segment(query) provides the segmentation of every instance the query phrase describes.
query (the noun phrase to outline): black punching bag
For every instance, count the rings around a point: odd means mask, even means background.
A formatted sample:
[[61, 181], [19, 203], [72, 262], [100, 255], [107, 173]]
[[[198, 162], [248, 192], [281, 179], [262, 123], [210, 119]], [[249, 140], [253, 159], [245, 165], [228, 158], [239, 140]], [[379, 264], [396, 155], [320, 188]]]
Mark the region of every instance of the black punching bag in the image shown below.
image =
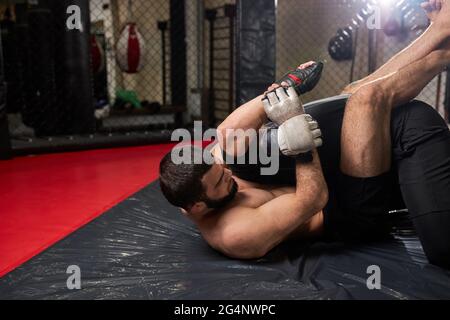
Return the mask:
[[55, 45], [55, 39], [52, 13], [45, 1], [41, 1], [34, 5], [30, 5], [28, 13], [28, 37], [30, 41], [28, 43], [28, 63], [29, 73], [27, 89], [28, 88], [26, 106], [24, 112], [24, 122], [32, 126], [35, 130], [37, 136], [43, 136], [54, 135], [59, 132], [59, 126], [63, 124], [60, 122], [63, 111], [58, 109], [55, 103], [56, 99], [55, 76], [55, 61], [54, 57]]
[[[6, 109], [6, 87], [4, 82], [3, 65], [3, 60], [1, 39], [0, 37], [0, 159], [9, 159], [11, 156], [11, 147], [9, 138], [9, 134], [7, 118]], [[0, 27], [0, 33], [1, 31], [1, 25]]]
[[171, 88], [172, 94], [171, 99], [172, 105], [179, 106], [185, 106], [187, 98], [187, 80], [186, 41], [185, 14], [185, 2], [177, 0], [170, 0], [170, 40], [171, 48], [170, 53], [171, 57], [170, 61], [171, 65], [170, 71], [171, 75]]
[[275, 1], [271, 0], [241, 0], [237, 2], [237, 33], [236, 37], [237, 41], [236, 48], [237, 52], [236, 57], [236, 99], [237, 105], [241, 105], [257, 96], [266, 90], [267, 84], [275, 82], [276, 52], [276, 12]]
[[[55, 33], [57, 36], [56, 56], [57, 66], [56, 73], [58, 98], [57, 101], [59, 108], [66, 110], [64, 120], [67, 125], [64, 133], [69, 134], [81, 134], [92, 133], [95, 128], [94, 108], [93, 97], [93, 77], [91, 65], [90, 28], [90, 23], [89, 0], [59, 0], [52, 2], [55, 24]], [[75, 25], [75, 28], [70, 28]]]
[[17, 48], [17, 57], [18, 61], [17, 66], [17, 73], [20, 80], [20, 86], [22, 102], [21, 115], [22, 113], [22, 119], [25, 124], [30, 127], [34, 127], [34, 123], [36, 122], [36, 118], [33, 113], [33, 94], [31, 81], [32, 79], [32, 74], [30, 64], [29, 34], [28, 15], [28, 8], [26, 4], [16, 4], [16, 23], [15, 28], [16, 34], [16, 38], [21, 40], [16, 42]]
[[15, 23], [12, 18], [11, 10], [8, 6], [3, 16], [3, 20], [0, 22], [1, 28], [1, 33], [4, 61], [8, 63], [4, 63], [4, 79], [7, 84], [8, 89], [6, 98], [6, 102], [8, 113], [15, 113], [19, 111], [22, 104], [20, 85], [20, 79], [18, 71], [18, 62], [17, 41]]

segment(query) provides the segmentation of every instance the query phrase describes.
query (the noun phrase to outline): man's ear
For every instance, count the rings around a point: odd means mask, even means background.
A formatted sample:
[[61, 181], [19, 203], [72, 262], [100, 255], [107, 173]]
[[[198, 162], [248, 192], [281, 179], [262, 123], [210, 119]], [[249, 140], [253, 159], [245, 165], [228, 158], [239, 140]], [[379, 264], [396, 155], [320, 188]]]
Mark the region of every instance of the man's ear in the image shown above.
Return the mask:
[[184, 210], [186, 212], [187, 216], [197, 216], [203, 214], [208, 208], [205, 202], [201, 201], [200, 201], [198, 202], [197, 202], [193, 205], [191, 207], [188, 211]]

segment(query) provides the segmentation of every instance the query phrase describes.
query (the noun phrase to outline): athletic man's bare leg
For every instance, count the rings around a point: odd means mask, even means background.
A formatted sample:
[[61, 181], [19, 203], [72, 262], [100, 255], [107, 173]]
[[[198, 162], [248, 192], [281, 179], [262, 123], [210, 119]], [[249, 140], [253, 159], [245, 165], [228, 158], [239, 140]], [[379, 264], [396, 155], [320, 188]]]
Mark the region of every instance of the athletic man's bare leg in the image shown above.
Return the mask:
[[450, 63], [450, 48], [434, 51], [424, 58], [392, 74], [363, 86], [350, 97], [345, 110], [341, 140], [341, 171], [347, 175], [360, 178], [378, 176], [388, 171], [391, 167], [391, 152], [390, 121], [392, 108], [408, 102], [416, 97], [430, 81]]
[[362, 86], [399, 70], [423, 58], [433, 51], [438, 50], [448, 36], [447, 32], [450, 28], [450, 3], [446, 0], [437, 0], [438, 6], [433, 9], [427, 9], [428, 15], [432, 22], [426, 31], [422, 35], [406, 48], [395, 55], [391, 59], [369, 76], [353, 83], [349, 85], [344, 89], [343, 93], [354, 93]]

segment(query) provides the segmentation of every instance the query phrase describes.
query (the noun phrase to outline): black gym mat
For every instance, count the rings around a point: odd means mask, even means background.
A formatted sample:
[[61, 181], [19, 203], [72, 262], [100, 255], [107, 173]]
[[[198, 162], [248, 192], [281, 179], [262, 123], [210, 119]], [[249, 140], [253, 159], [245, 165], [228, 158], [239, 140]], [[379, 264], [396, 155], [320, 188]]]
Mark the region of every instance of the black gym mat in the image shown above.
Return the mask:
[[[231, 260], [209, 248], [191, 222], [182, 217], [178, 210], [167, 204], [160, 192], [158, 183], [154, 183], [118, 205], [97, 219], [23, 265], [0, 280], [0, 299], [450, 299], [450, 272], [428, 264], [417, 237], [397, 237], [391, 241], [354, 246], [345, 246], [341, 244], [309, 243], [292, 242], [281, 245], [264, 258], [256, 261], [243, 261]], [[366, 283], [368, 277], [367, 268], [375, 264], [381, 268], [381, 290], [369, 290]], [[66, 271], [72, 264], [81, 268], [81, 290], [68, 290], [66, 283], [69, 276]]]

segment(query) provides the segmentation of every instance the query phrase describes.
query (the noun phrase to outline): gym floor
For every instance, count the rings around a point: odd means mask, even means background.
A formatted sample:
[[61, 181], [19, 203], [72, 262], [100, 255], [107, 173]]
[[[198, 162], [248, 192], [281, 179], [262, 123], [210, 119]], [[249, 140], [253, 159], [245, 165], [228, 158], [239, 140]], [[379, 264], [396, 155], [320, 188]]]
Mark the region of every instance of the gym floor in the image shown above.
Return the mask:
[[158, 164], [164, 154], [169, 151], [172, 144], [132, 148], [99, 150], [74, 153], [67, 153], [27, 157], [0, 162], [0, 192], [1, 196], [0, 211], [2, 215], [0, 222], [0, 276], [4, 275], [26, 261], [92, 220], [158, 178]]
[[[0, 299], [274, 299], [450, 299], [450, 272], [428, 264], [417, 236], [395, 236], [389, 241], [358, 245], [344, 245], [339, 243], [299, 242], [282, 244], [262, 259], [251, 261], [232, 260], [212, 250], [204, 241], [192, 222], [182, 216], [177, 208], [170, 206], [161, 194], [157, 180], [159, 160], [173, 145], [168, 144], [154, 146], [67, 153], [20, 158], [0, 163], [1, 194], [0, 249], [2, 253], [0, 263]], [[368, 266], [379, 266], [383, 270], [381, 290], [367, 290]], [[82, 290], [69, 290], [67, 269], [75, 265], [81, 269]]]

